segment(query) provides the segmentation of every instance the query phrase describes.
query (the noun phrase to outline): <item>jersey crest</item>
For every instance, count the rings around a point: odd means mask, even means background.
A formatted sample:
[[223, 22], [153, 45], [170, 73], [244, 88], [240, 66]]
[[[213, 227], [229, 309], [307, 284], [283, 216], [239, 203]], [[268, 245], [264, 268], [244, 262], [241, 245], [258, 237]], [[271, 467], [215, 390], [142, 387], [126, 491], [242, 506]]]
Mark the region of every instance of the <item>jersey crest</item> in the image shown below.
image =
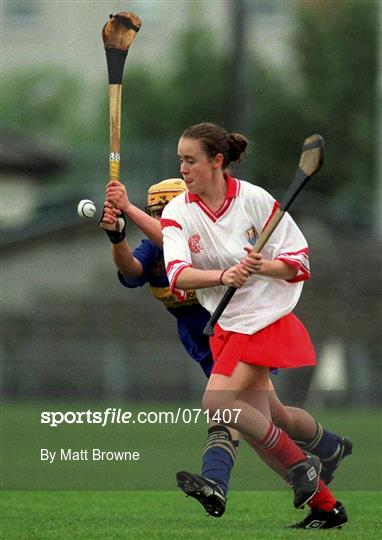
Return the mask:
[[250, 229], [246, 230], [246, 236], [249, 243], [254, 246], [256, 242], [258, 234], [256, 229], [253, 225]]
[[201, 238], [199, 234], [195, 234], [191, 236], [190, 236], [188, 240], [188, 244], [191, 252], [195, 254], [199, 253], [203, 250], [200, 244], [200, 242]]

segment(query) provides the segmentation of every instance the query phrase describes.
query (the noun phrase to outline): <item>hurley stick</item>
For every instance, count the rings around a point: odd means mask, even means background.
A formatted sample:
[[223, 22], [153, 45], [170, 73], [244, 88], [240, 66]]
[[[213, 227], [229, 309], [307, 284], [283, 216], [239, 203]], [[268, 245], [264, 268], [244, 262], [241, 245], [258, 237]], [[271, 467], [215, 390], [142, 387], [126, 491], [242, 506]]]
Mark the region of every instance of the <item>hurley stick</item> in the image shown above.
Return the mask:
[[[320, 168], [324, 157], [324, 139], [319, 135], [312, 135], [304, 141], [299, 163], [297, 170], [291, 183], [277, 210], [262, 232], [253, 249], [253, 252], [257, 253], [261, 251], [273, 232], [292, 203], [307, 182]], [[234, 287], [228, 287], [227, 291], [211, 316], [204, 330], [204, 334], [210, 336], [214, 334], [214, 326], [227, 306], [237, 289]]]
[[[122, 12], [115, 15], [110, 15], [110, 18], [103, 28], [102, 33], [107, 62], [109, 85], [109, 124], [110, 128], [109, 139], [110, 144], [109, 163], [109, 180], [113, 180], [120, 181], [120, 154], [121, 120], [122, 84], [124, 65], [129, 48], [141, 26], [141, 21], [138, 16], [130, 12]], [[112, 230], [119, 230], [119, 224], [118, 220], [115, 225], [106, 224], [101, 221], [99, 226], [105, 229]]]

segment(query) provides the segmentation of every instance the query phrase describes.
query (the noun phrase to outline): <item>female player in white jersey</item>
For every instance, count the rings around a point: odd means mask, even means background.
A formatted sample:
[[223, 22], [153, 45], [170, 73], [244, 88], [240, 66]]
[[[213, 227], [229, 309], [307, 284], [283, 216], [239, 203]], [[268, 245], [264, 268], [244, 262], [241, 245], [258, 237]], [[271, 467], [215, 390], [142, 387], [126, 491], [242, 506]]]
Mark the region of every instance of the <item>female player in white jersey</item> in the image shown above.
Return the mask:
[[[164, 266], [162, 234], [159, 220], [165, 207], [173, 198], [186, 191], [186, 184], [181, 179], [167, 179], [149, 187], [146, 213], [139, 209], [129, 200], [126, 188], [121, 182], [112, 181], [107, 185], [103, 221], [110, 224], [122, 215], [124, 221], [128, 220], [135, 224], [146, 236], [134, 250], [130, 248], [124, 228], [119, 232], [106, 231], [113, 245], [112, 251], [114, 263], [118, 269], [118, 277], [121, 284], [128, 288], [141, 287], [147, 283], [153, 295], [163, 303], [170, 313], [176, 317], [179, 337], [190, 357], [199, 363], [208, 378], [214, 365], [207, 336], [203, 335], [203, 330], [209, 318], [209, 312], [198, 303], [193, 292], [189, 291], [189, 297], [186, 302], [181, 302], [169, 289], [169, 284]], [[235, 463], [238, 438], [236, 430], [230, 429], [223, 425], [211, 425], [204, 448], [201, 475], [183, 471], [177, 473], [177, 480], [180, 488], [199, 501], [210, 515], [218, 517], [224, 514], [231, 471]], [[351, 453], [352, 444], [349, 439], [326, 430], [307, 412], [301, 409], [282, 405], [272, 387], [269, 391], [272, 421], [287, 432], [303, 450], [319, 457], [322, 462], [321, 476], [327, 485], [332, 481], [335, 471], [342, 459]]]
[[302, 233], [289, 215], [285, 216], [261, 254], [253, 254], [249, 241], [263, 229], [277, 207], [276, 201], [263, 189], [231, 177], [226, 172], [229, 165], [240, 159], [248, 144], [246, 138], [239, 134], [229, 134], [215, 124], [203, 123], [187, 129], [179, 139], [178, 152], [181, 165], [180, 170], [189, 191], [171, 200], [164, 210], [161, 222], [163, 228], [165, 261], [171, 289], [181, 299], [186, 297], [186, 291], [196, 289], [199, 301], [209, 312], [213, 312], [224, 292], [224, 286], [233, 286], [239, 289], [216, 326], [210, 344], [214, 359], [214, 365], [203, 399], [204, 407], [212, 413], [225, 411], [225, 423], [239, 430], [248, 442], [261, 451], [267, 461], [282, 473], [294, 489], [294, 506], [300, 508], [307, 502], [311, 508], [309, 515], [294, 527], [303, 528], [332, 528], [339, 527], [347, 521], [345, 509], [319, 477], [321, 467], [318, 458], [305, 455], [283, 430], [275, 426], [271, 421], [269, 372], [271, 368], [291, 368], [315, 364], [315, 354], [308, 333], [302, 324], [292, 313], [301, 293], [303, 281], [309, 277], [308, 247]]

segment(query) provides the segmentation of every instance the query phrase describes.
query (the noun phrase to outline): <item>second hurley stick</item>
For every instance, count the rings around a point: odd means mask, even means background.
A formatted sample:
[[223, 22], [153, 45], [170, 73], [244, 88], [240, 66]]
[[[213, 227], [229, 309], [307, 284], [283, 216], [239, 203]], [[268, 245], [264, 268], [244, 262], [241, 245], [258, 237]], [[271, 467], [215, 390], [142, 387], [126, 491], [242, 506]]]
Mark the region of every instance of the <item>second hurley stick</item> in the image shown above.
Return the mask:
[[[262, 232], [255, 245], [253, 251], [257, 253], [261, 251], [285, 213], [306, 183], [320, 168], [324, 157], [324, 140], [320, 135], [314, 134], [304, 140], [302, 151], [298, 167], [293, 179], [288, 189], [277, 210]], [[233, 286], [228, 288], [209, 320], [203, 332], [205, 335], [212, 336], [214, 332], [213, 328], [232, 298], [237, 289]]]

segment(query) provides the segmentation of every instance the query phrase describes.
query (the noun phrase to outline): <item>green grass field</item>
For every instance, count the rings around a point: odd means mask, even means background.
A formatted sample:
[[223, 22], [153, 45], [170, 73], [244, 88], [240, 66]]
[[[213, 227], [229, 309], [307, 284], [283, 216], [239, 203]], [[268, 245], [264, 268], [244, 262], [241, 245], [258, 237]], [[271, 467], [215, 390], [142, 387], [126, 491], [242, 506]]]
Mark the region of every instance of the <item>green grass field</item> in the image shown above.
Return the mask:
[[14, 492], [2, 494], [3, 509], [2, 528], [2, 539], [143, 539], [147, 540], [184, 539], [192, 540], [216, 538], [222, 539], [324, 538], [350, 540], [372, 540], [381, 538], [380, 496], [375, 492], [341, 492], [341, 497], [346, 505], [351, 522], [341, 529], [329, 531], [295, 531], [284, 528], [304, 516], [304, 511], [292, 510], [289, 493], [272, 491], [260, 492], [235, 491], [231, 493], [225, 515], [220, 518], [207, 517], [198, 503], [191, 499], [187, 499], [179, 492]]
[[[374, 539], [381, 537], [381, 418], [377, 410], [328, 410], [316, 416], [327, 428], [348, 434], [354, 442], [353, 455], [344, 461], [332, 485], [335, 495], [346, 505], [351, 523], [339, 531], [289, 531], [286, 526], [303, 518], [306, 513], [293, 509], [289, 490], [276, 475], [267, 469], [247, 446], [241, 442], [237, 463], [232, 475], [230, 495], [225, 515], [218, 519], [206, 516], [197, 502], [184, 496], [175, 486], [175, 472], [180, 469], [200, 470], [201, 453], [206, 431], [206, 423], [170, 425], [121, 425], [102, 428], [94, 425], [69, 425], [52, 428], [40, 424], [41, 410], [102, 410], [108, 407], [122, 406], [126, 410], [173, 410], [171, 404], [146, 404], [140, 407], [121, 404], [53, 402], [49, 403], [8, 403], [2, 405], [1, 418], [2, 435], [1, 472], [2, 487], [1, 500], [1, 539], [53, 538], [68, 539], [74, 538], [183, 539], [229, 538], [246, 539], [296, 538], [308, 536], [350, 539]], [[138, 449], [142, 458], [136, 463], [79, 461], [46, 463], [40, 461], [40, 447], [55, 450], [69, 448]]]

